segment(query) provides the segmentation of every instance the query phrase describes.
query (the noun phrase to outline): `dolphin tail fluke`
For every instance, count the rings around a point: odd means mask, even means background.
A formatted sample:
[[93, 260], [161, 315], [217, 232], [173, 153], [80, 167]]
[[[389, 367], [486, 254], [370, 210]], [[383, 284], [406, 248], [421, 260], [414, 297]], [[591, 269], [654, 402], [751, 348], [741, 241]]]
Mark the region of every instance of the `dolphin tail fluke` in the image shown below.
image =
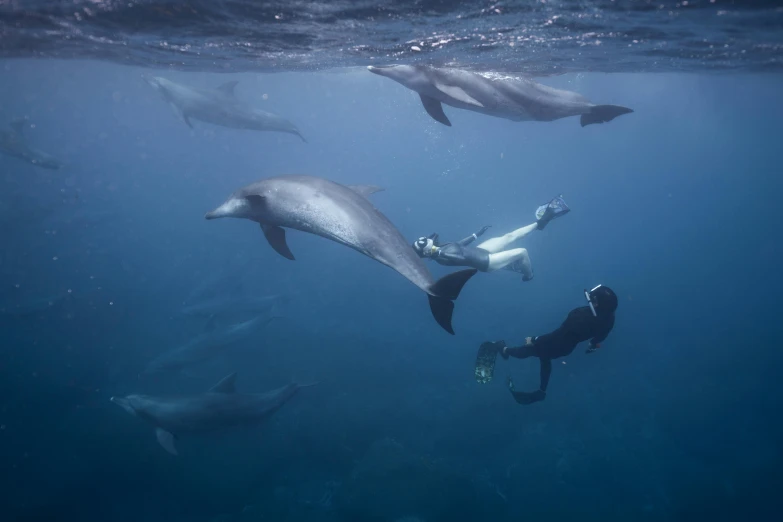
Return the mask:
[[625, 107], [613, 105], [598, 105], [591, 107], [590, 112], [582, 115], [580, 121], [582, 127], [593, 124], [605, 123], [611, 121], [617, 117], [626, 114], [634, 112], [633, 110]]
[[455, 335], [451, 324], [454, 305], [453, 301], [457, 299], [463, 287], [470, 278], [477, 273], [477, 269], [468, 269], [451, 273], [436, 281], [430, 288], [431, 294], [428, 294], [429, 302], [433, 316], [440, 326], [449, 333]]
[[430, 289], [435, 296], [441, 297], [452, 301], [457, 299], [463, 287], [471, 277], [477, 273], [477, 269], [473, 268], [458, 271], [448, 274], [437, 281], [432, 285]]
[[445, 330], [453, 336], [455, 333], [451, 324], [454, 305], [454, 303], [446, 298], [428, 295], [429, 303], [432, 314], [438, 324]]

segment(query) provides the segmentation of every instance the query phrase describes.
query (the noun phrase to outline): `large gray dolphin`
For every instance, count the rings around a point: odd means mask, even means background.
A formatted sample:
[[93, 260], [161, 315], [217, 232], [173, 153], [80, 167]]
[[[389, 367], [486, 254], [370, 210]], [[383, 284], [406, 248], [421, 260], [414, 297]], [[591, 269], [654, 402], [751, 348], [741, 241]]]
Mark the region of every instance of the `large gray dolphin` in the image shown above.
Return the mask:
[[436, 282], [422, 260], [396, 228], [366, 197], [382, 189], [372, 186], [346, 186], [321, 178], [303, 175], [290, 175], [264, 179], [240, 189], [233, 194], [221, 205], [205, 215], [206, 219], [229, 217], [248, 219], [259, 223], [270, 245], [280, 254], [290, 260], [295, 259], [286, 242], [284, 227], [318, 235], [349, 247], [395, 270], [427, 294], [432, 313], [437, 322], [449, 333], [454, 334], [451, 321], [455, 300], [468, 279], [476, 273], [475, 269], [457, 271], [447, 275]]
[[4, 131], [0, 130], [0, 152], [16, 158], [21, 159], [39, 167], [56, 170], [63, 166], [62, 162], [47, 153], [33, 148], [29, 146], [24, 136], [24, 128], [27, 122], [23, 119], [15, 119], [9, 124], [10, 129]]
[[293, 123], [277, 115], [257, 109], [246, 103], [242, 102], [235, 97], [234, 90], [239, 81], [230, 81], [213, 90], [198, 89], [179, 84], [165, 78], [142, 74], [143, 79], [160, 93], [174, 111], [189, 127], [193, 128], [190, 118], [229, 128], [282, 132], [296, 135], [307, 142]]
[[301, 389], [315, 384], [302, 385], [294, 383], [260, 394], [238, 394], [235, 390], [236, 373], [232, 373], [205, 393], [190, 396], [174, 397], [157, 397], [135, 394], [124, 397], [111, 397], [111, 401], [120, 406], [128, 412], [140, 418], [154, 426], [158, 442], [165, 450], [174, 455], [178, 454], [174, 441], [180, 435], [204, 433], [237, 426], [258, 424], [269, 417], [293, 397]]
[[549, 87], [526, 78], [497, 76], [456, 69], [417, 65], [392, 65], [388, 66], [368, 66], [371, 72], [391, 79], [418, 93], [426, 111], [433, 119], [447, 126], [452, 126], [443, 109], [442, 104], [514, 121], [553, 121], [561, 118], [579, 115], [582, 127], [592, 124], [608, 122], [621, 115], [633, 112], [632, 109], [614, 105], [596, 105], [577, 93]]
[[250, 337], [277, 317], [263, 315], [247, 321], [219, 328], [215, 326], [215, 316], [211, 318], [205, 327], [205, 331], [181, 345], [156, 357], [146, 366], [141, 375], [145, 376], [159, 373], [180, 371], [214, 357], [221, 353], [230, 347]]

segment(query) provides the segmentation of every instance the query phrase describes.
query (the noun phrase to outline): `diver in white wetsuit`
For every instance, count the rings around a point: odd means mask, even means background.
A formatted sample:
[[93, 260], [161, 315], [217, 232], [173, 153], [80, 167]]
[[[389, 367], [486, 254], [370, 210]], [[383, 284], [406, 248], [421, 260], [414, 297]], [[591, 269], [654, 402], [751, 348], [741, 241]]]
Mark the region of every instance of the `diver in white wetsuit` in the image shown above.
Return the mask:
[[485, 226], [479, 231], [457, 242], [438, 245], [438, 233], [427, 237], [421, 237], [413, 243], [413, 248], [421, 258], [429, 258], [443, 265], [450, 266], [469, 266], [484, 272], [494, 271], [503, 268], [523, 273], [523, 281], [530, 281], [533, 276], [532, 266], [526, 248], [507, 248], [514, 242], [526, 236], [534, 230], [542, 230], [553, 219], [563, 215], [570, 211], [561, 196], [538, 208], [536, 222], [501, 236], [489, 239], [474, 247], [468, 246], [486, 231], [490, 226]]

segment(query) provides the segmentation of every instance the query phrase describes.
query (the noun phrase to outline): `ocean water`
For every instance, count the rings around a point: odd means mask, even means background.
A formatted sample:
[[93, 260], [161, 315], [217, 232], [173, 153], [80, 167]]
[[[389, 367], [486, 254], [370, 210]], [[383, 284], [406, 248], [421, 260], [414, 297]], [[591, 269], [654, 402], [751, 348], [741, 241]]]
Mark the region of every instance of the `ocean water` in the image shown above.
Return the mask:
[[[26, 140], [64, 163], [52, 171], [0, 153], [0, 477], [3, 521], [332, 522], [561, 521], [778, 520], [782, 465], [782, 320], [781, 175], [783, 11], [773, 2], [717, 2], [691, 2], [114, 2], [0, 2], [0, 127], [24, 117]], [[528, 283], [512, 272], [480, 273], [469, 281], [456, 302], [453, 337], [433, 322], [424, 294], [393, 271], [339, 244], [293, 230], [287, 234], [295, 263], [273, 252], [257, 225], [245, 220], [205, 220], [203, 216], [238, 188], [264, 177], [305, 173], [347, 184], [372, 184], [386, 189], [370, 198], [409, 241], [434, 232], [454, 241], [490, 224], [488, 237], [531, 223], [537, 206], [562, 193], [572, 212], [520, 242], [530, 253], [535, 276]], [[542, 83], [635, 110], [606, 124], [581, 127], [576, 117], [550, 122], [513, 122], [446, 107], [452, 128], [431, 120], [415, 93], [363, 66], [416, 62], [532, 76]], [[262, 393], [292, 382], [314, 382], [261, 425], [177, 438], [178, 457], [163, 451], [151, 426], [109, 402], [114, 395], [198, 395], [235, 371], [241, 393]], [[505, 387], [508, 374], [520, 389], [536, 389], [539, 368], [535, 359], [498, 361], [493, 382], [479, 385], [472, 374], [478, 345], [503, 338], [512, 346], [558, 327], [570, 309], [584, 305], [583, 289], [606, 283], [620, 296], [616, 326], [598, 353], [586, 357], [583, 345], [555, 363], [545, 402], [517, 405]], [[146, 73], [205, 90], [236, 79], [236, 98], [294, 121], [308, 143], [288, 134], [231, 129], [195, 121], [189, 129], [141, 77]], [[257, 297], [276, 302], [263, 328], [181, 373], [143, 375], [151, 360], [213, 329], [214, 318], [183, 313], [192, 304]], [[240, 322], [240, 314], [228, 303], [219, 324]], [[454, 270], [427, 262], [436, 278]]]

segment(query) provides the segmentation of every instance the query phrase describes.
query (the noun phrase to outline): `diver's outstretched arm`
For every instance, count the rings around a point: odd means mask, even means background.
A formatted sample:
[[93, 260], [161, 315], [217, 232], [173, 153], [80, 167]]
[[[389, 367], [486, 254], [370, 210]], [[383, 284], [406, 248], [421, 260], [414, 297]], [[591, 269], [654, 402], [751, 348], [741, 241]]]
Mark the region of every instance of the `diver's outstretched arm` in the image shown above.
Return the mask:
[[459, 241], [458, 240], [458, 244], [462, 246], [466, 246], [476, 240], [479, 236], [483, 235], [490, 226], [484, 226], [477, 232]]

